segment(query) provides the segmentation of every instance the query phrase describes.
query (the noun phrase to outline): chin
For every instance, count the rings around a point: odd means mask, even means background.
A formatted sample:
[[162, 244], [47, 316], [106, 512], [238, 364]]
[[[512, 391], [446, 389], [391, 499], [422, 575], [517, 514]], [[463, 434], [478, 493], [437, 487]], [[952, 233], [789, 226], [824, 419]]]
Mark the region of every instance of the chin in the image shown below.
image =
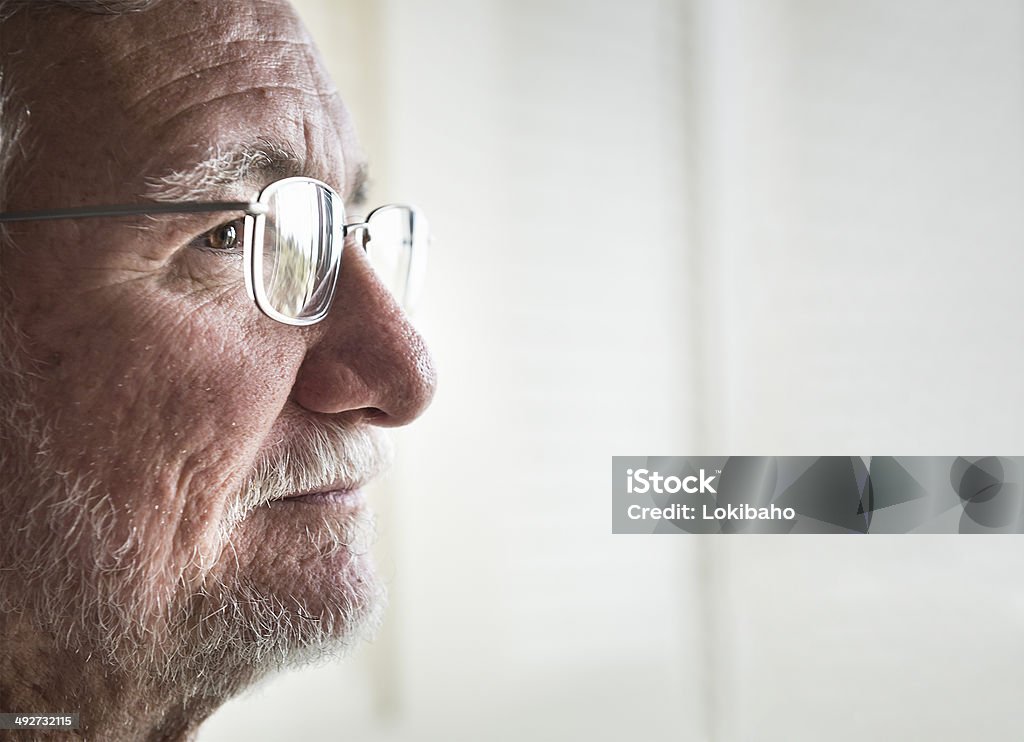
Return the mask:
[[238, 533], [241, 544], [264, 533], [267, 526], [275, 528], [272, 544], [284, 544], [277, 550], [263, 548], [245, 563], [238, 560], [237, 547], [225, 549], [219, 564], [201, 588], [193, 590], [172, 623], [169, 640], [178, 647], [164, 655], [157, 673], [162, 681], [184, 689], [189, 696], [229, 696], [267, 675], [285, 669], [335, 658], [376, 632], [386, 603], [386, 590], [378, 577], [369, 548], [372, 521], [368, 513], [318, 514], [310, 521], [310, 513], [281, 515], [274, 507], [252, 513]]
[[[82, 591], [73, 603], [61, 606], [53, 633], [69, 638], [69, 648], [91, 658], [90, 663], [111, 682], [140, 682], [182, 699], [221, 702], [272, 673], [337, 657], [376, 632], [387, 596], [369, 552], [374, 524], [366, 508], [310, 509], [292, 512], [270, 507], [257, 509], [229, 535], [213, 567], [200, 579], [157, 588], [159, 582], [143, 577]], [[94, 620], [71, 620], [71, 616], [94, 614]]]

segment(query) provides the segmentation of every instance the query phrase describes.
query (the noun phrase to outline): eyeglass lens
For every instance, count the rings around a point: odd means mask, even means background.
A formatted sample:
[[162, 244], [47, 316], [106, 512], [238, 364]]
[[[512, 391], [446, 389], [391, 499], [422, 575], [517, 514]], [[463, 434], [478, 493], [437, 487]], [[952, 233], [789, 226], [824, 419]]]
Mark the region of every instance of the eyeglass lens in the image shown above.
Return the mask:
[[290, 181], [265, 194], [263, 199], [268, 207], [262, 241], [262, 269], [257, 275], [262, 274], [264, 294], [271, 308], [282, 315], [295, 319], [313, 318], [326, 312], [333, 296], [342, 244], [341, 232], [343, 219], [335, 219], [335, 194], [324, 186], [308, 181]]
[[414, 305], [419, 286], [422, 281], [423, 263], [426, 257], [426, 223], [414, 207], [396, 205], [389, 205], [377, 209], [369, 215], [364, 245], [369, 260], [382, 284], [388, 288], [399, 303], [409, 309]]

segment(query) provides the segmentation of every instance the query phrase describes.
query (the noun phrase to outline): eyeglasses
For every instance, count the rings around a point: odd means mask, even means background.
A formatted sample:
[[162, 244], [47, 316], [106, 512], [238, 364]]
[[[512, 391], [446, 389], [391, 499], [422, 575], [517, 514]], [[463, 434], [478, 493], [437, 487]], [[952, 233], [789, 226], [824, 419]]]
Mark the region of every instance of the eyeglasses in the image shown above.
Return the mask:
[[[422, 285], [429, 237], [428, 224], [418, 209], [409, 205], [384, 205], [370, 212], [365, 221], [347, 224], [342, 196], [325, 183], [308, 177], [292, 177], [275, 181], [262, 190], [255, 201], [184, 202], [82, 207], [56, 210], [0, 213], [0, 222], [208, 212], [245, 212], [241, 241], [246, 289], [260, 311], [276, 321], [295, 326], [311, 325], [325, 318], [335, 293], [345, 239], [359, 230], [363, 233], [362, 246], [379, 279], [405, 308], [411, 309]], [[218, 238], [229, 248], [237, 246], [239, 236], [232, 225], [222, 225]]]

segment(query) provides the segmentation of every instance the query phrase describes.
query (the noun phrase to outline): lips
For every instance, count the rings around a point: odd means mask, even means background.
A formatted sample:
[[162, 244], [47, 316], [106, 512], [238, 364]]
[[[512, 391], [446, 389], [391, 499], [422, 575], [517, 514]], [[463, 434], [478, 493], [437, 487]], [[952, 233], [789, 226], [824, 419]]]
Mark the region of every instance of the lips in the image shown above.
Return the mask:
[[350, 506], [356, 506], [362, 504], [364, 500], [363, 490], [359, 487], [349, 488], [327, 488], [315, 491], [288, 495], [278, 501], [283, 503], [306, 504], [336, 504]]

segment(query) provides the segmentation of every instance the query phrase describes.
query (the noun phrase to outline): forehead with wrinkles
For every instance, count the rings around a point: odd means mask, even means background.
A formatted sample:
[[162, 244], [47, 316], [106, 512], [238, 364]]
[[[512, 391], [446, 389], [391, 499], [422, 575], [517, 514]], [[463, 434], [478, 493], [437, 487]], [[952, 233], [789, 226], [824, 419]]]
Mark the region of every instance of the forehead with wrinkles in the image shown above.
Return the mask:
[[[287, 3], [267, 1], [194, 2], [185, 0], [165, 0], [148, 11], [115, 16], [91, 15], [70, 10], [22, 14], [6, 24], [4, 64], [14, 71], [15, 98], [30, 109], [26, 143], [33, 164], [19, 175], [17, 188], [10, 190], [8, 209], [68, 206], [105, 200], [136, 200], [147, 179], [195, 163], [216, 147], [238, 147], [258, 139], [278, 142], [294, 152], [306, 174], [326, 180], [344, 191], [361, 163], [351, 122], [305, 31]], [[14, 53], [8, 48], [11, 39], [23, 39]]]

